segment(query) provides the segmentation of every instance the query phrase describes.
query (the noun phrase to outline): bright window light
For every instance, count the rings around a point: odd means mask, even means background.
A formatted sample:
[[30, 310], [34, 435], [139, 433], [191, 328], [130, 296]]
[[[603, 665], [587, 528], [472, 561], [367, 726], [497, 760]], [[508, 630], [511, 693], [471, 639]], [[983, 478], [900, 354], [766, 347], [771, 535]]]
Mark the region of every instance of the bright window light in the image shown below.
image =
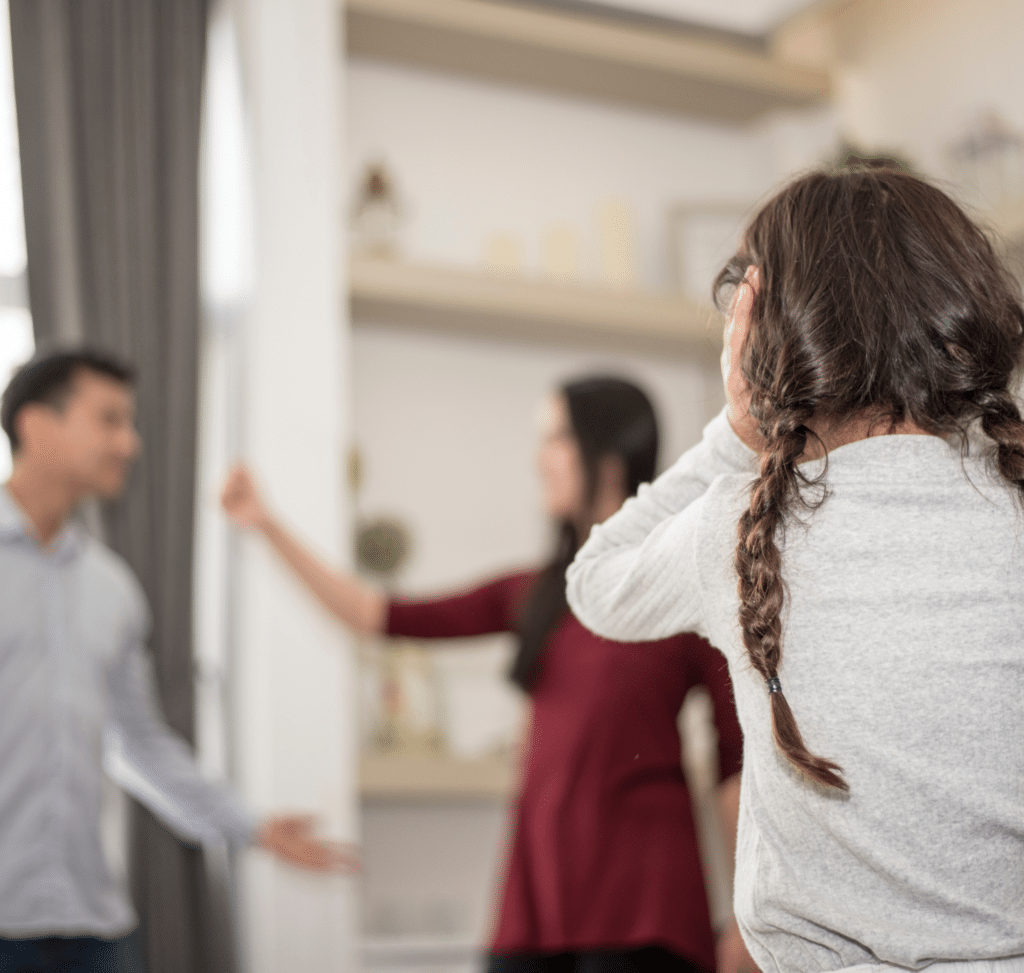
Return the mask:
[[0, 276], [15, 277], [25, 272], [26, 254], [18, 142], [15, 106], [11, 49], [10, 24], [7, 0], [0, 0]]
[[[16, 368], [31, 357], [34, 349], [34, 341], [31, 317], [26, 308], [0, 307], [0, 388], [6, 388], [11, 376]], [[11, 469], [11, 459], [9, 446], [4, 437], [0, 435], [0, 484], [8, 479]]]
[[[16, 302], [25, 300], [15, 295], [25, 295], [26, 252], [17, 128], [15, 108], [8, 1], [0, 0], [0, 279], [0, 308], [0, 389], [5, 388], [14, 370], [31, 356], [34, 350], [34, 339], [31, 316], [28, 307]], [[8, 442], [0, 435], [0, 482], [6, 481], [10, 474], [11, 460]]]

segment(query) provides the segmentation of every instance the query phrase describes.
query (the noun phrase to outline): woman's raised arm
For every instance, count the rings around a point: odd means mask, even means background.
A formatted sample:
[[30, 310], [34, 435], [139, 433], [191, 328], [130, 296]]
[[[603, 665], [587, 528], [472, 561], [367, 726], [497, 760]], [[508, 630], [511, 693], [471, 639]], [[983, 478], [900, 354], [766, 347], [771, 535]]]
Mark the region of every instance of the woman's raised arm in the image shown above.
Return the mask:
[[273, 517], [262, 500], [251, 474], [246, 467], [239, 465], [231, 471], [223, 489], [221, 500], [223, 508], [232, 520], [261, 534], [327, 610], [355, 631], [366, 634], [376, 634], [384, 631], [389, 603], [386, 597], [350, 573], [334, 570], [321, 561]]

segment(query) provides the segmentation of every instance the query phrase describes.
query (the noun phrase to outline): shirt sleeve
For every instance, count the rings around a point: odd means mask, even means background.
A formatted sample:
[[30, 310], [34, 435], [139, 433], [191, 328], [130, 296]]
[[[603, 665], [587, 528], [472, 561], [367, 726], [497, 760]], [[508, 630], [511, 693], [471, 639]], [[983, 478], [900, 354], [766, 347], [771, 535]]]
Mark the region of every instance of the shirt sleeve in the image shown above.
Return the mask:
[[517, 631], [519, 616], [535, 577], [534, 572], [521, 572], [492, 580], [458, 593], [426, 600], [394, 599], [389, 603], [385, 631], [387, 635], [427, 639], [462, 638]]
[[722, 475], [755, 471], [756, 454], [745, 446], [732, 430], [724, 410], [705, 428], [702, 440], [651, 485], [643, 485], [607, 522], [594, 528], [567, 573], [567, 598], [573, 611], [583, 624], [601, 636], [621, 641], [656, 640], [687, 630], [707, 634], [702, 616], [695, 545], [696, 530], [700, 520], [701, 501], [712, 482]]
[[235, 847], [251, 844], [254, 839], [257, 821], [229, 787], [203, 779], [185, 740], [169, 728], [161, 717], [155, 695], [148, 654], [141, 643], [135, 642], [115, 661], [108, 674], [109, 712], [105, 738], [105, 759], [108, 771], [128, 791], [156, 815], [180, 838], [190, 843], [205, 844], [223, 841]]

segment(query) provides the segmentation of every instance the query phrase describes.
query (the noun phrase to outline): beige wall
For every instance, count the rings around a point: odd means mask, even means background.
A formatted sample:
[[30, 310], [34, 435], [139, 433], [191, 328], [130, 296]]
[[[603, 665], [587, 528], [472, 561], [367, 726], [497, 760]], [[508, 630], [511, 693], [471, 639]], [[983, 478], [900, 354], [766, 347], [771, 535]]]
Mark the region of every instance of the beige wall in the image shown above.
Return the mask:
[[980, 112], [991, 108], [1010, 124], [1024, 131], [1024, 58], [1021, 54], [1021, 40], [1024, 36], [1024, 5], [1016, 0], [856, 0], [825, 5], [820, 13], [798, 20], [781, 38], [781, 47], [830, 59], [835, 79], [836, 107], [840, 128], [859, 144], [874, 150], [901, 150], [932, 177], [945, 178], [951, 175], [946, 150]]
[[667, 240], [667, 213], [674, 204], [713, 201], [753, 202], [778, 179], [780, 164], [808, 164], [800, 152], [809, 138], [813, 156], [820, 136], [813, 126], [788, 126], [785, 161], [779, 159], [772, 120], [747, 128], [701, 122], [666, 113], [639, 111], [507, 86], [477, 82], [355, 58], [349, 62], [347, 91], [350, 131], [346, 146], [349, 188], [367, 161], [382, 157], [393, 171], [408, 208], [403, 234], [404, 252], [409, 259], [479, 266], [487, 236], [501, 231], [516, 234], [523, 244], [525, 272], [538, 273], [544, 232], [557, 223], [570, 227], [579, 241], [583, 277], [596, 277], [598, 270], [598, 210], [608, 200], [622, 200], [635, 218], [639, 280], [647, 287], [662, 288], [673, 284]]

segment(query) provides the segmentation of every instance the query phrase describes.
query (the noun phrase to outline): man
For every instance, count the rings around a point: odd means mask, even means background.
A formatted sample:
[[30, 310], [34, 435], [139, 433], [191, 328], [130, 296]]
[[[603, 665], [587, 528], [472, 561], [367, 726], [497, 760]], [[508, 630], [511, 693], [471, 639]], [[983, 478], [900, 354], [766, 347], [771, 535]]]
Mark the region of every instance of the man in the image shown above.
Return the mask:
[[0, 971], [141, 971], [133, 908], [103, 861], [99, 825], [103, 756], [115, 748], [145, 782], [136, 794], [179, 838], [196, 843], [223, 839], [236, 848], [255, 843], [298, 867], [335, 872], [353, 864], [349, 850], [313, 836], [308, 818], [276, 817], [258, 823], [231, 791], [201, 778], [184, 741], [166, 726], [156, 708], [145, 644], [149, 626], [148, 609], [138, 581], [123, 560], [71, 522], [72, 513], [87, 497], [116, 498], [141, 444], [135, 428], [131, 368], [105, 354], [81, 349], [42, 357], [19, 369], [2, 397], [0, 424], [12, 444], [13, 472], [0, 500]]

